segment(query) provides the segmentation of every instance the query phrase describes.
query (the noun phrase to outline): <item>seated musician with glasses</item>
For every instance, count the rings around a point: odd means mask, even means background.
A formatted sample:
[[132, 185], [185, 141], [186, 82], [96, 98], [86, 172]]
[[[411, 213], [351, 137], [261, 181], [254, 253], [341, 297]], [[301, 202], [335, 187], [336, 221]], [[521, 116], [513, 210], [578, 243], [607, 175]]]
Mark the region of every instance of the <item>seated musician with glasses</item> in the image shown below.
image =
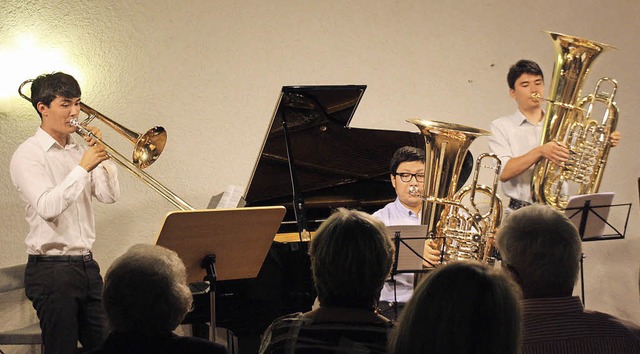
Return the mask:
[[[420, 225], [421, 219], [422, 199], [409, 193], [410, 187], [418, 187], [419, 194], [423, 194], [423, 185], [425, 178], [425, 151], [408, 145], [397, 150], [392, 157], [390, 162], [391, 182], [397, 194], [396, 200], [372, 214], [386, 225]], [[414, 274], [398, 274], [386, 282], [380, 296], [379, 309], [386, 317], [396, 319], [413, 292]], [[436, 264], [440, 259], [440, 251], [436, 249], [435, 241], [431, 240], [426, 243], [425, 251], [425, 259], [431, 263]]]
[[[532, 97], [534, 93], [544, 98], [544, 78], [543, 73], [538, 64], [532, 61], [523, 59], [519, 61], [510, 68], [507, 77], [510, 96], [517, 102], [517, 110], [513, 114], [496, 119], [490, 124], [490, 129], [493, 134], [489, 140], [489, 149], [498, 156], [502, 162], [500, 177], [504, 194], [509, 198], [507, 213], [532, 203], [531, 183], [534, 165], [542, 159], [547, 159], [556, 164], [564, 163], [569, 157], [569, 150], [564, 144], [553, 141], [540, 146], [544, 121], [544, 112], [542, 106], [543, 100]], [[610, 134], [611, 146], [617, 146], [622, 135], [617, 131]]]

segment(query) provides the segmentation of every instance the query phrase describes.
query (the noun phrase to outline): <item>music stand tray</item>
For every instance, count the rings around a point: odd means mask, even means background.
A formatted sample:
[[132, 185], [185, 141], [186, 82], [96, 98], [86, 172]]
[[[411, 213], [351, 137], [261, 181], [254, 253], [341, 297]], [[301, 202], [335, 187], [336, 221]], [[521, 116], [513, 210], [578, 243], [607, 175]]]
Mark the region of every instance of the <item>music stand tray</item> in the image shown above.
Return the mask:
[[188, 282], [200, 282], [204, 279], [209, 280], [211, 308], [210, 338], [215, 342], [215, 281], [220, 280], [227, 280], [255, 278], [258, 274], [285, 214], [287, 208], [283, 206], [241, 208], [174, 211], [167, 214], [157, 239], [156, 244], [175, 251], [185, 264], [188, 273], [187, 278]]
[[428, 225], [394, 225], [388, 227], [391, 236], [396, 248], [395, 253], [395, 258], [392, 270], [392, 275], [404, 273], [421, 273], [426, 272], [422, 265], [425, 260], [422, 254], [424, 251], [425, 243], [427, 239]]
[[270, 206], [268, 207], [256, 207], [225, 209], [213, 209], [189, 211], [174, 211], [167, 214], [159, 234], [156, 244], [175, 251], [183, 261], [187, 269], [189, 282], [199, 282], [203, 280], [207, 271], [201, 267], [202, 260], [209, 255], [216, 255], [217, 280], [228, 280], [252, 278], [256, 277], [264, 261], [286, 211], [284, 206]]
[[[623, 239], [625, 235], [628, 218], [631, 204], [612, 204], [614, 196], [614, 192], [608, 192], [604, 193], [600, 193], [581, 195], [571, 197], [564, 211], [566, 216], [572, 221], [578, 230], [582, 241], [593, 241], [615, 239]], [[627, 215], [624, 221], [624, 228], [620, 232], [617, 227], [611, 224], [608, 219], [611, 210], [618, 210], [618, 207], [627, 207]]]

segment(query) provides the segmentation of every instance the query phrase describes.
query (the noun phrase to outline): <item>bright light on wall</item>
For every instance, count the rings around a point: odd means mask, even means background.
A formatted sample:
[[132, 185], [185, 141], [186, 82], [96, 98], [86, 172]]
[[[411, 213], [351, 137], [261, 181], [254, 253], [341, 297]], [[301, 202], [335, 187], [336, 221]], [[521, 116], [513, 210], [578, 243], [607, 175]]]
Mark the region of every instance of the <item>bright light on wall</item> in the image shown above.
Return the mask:
[[22, 82], [28, 79], [32, 79], [43, 73], [48, 73], [56, 71], [62, 71], [71, 74], [80, 82], [79, 72], [69, 62], [64, 51], [58, 48], [47, 47], [40, 45], [32, 35], [28, 34], [24, 34], [15, 39], [14, 43], [8, 44], [0, 44], [0, 98], [7, 98], [17, 96], [17, 89]]

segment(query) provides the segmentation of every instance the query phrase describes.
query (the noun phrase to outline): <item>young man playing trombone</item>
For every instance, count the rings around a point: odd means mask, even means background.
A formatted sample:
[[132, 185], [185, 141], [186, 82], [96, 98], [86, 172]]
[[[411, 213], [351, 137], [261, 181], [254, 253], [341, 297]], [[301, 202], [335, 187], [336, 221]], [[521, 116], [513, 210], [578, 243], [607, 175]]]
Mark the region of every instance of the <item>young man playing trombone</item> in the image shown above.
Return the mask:
[[[43, 341], [46, 353], [75, 353], [78, 340], [86, 351], [95, 348], [104, 340], [106, 332], [106, 318], [102, 305], [101, 295], [103, 283], [99, 267], [91, 252], [96, 235], [92, 199], [105, 203], [114, 203], [120, 194], [116, 165], [109, 158], [103, 146], [90, 137], [85, 138], [86, 144], [77, 144], [72, 137], [77, 127], [72, 123], [79, 118], [81, 89], [73, 76], [58, 72], [39, 76], [31, 84], [31, 102], [41, 118], [41, 124], [36, 133], [17, 148], [10, 163], [10, 176], [24, 204], [29, 231], [25, 240], [27, 247], [28, 261], [25, 273], [25, 291], [37, 312], [42, 328]], [[101, 138], [99, 128], [87, 127], [96, 137]]]

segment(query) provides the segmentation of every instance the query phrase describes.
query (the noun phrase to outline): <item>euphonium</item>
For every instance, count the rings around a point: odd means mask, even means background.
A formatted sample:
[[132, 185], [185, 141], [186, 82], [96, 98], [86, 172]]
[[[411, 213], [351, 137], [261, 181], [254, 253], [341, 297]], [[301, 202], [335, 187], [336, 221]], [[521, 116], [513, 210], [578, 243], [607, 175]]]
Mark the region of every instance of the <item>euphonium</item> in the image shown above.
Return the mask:
[[[555, 141], [566, 145], [571, 153], [568, 161], [561, 165], [557, 165], [545, 159], [537, 163], [534, 169], [531, 188], [534, 200], [559, 209], [566, 208], [570, 196], [575, 195], [597, 193], [610, 150], [609, 136], [615, 130], [618, 117], [618, 109], [614, 102], [614, 98], [618, 83], [613, 79], [603, 78], [599, 80], [592, 94], [580, 99], [581, 92], [591, 64], [609, 46], [584, 39], [550, 32], [556, 51], [556, 60], [549, 92], [547, 110], [545, 116], [541, 144]], [[599, 122], [591, 118], [596, 104], [604, 104], [603, 121]], [[606, 82], [612, 86], [611, 94], [600, 90], [601, 84]]]
[[[425, 140], [425, 169], [427, 173], [424, 184], [424, 191], [421, 196], [416, 188], [410, 191], [414, 195], [418, 196], [423, 200], [421, 224], [428, 225], [428, 237], [434, 238], [441, 253], [440, 264], [455, 260], [472, 259], [493, 264], [493, 240], [496, 230], [500, 223], [502, 214], [502, 204], [496, 192], [500, 167], [500, 161], [495, 154], [481, 154], [477, 160], [472, 183], [456, 191], [465, 156], [471, 144], [476, 137], [490, 135], [488, 131], [457, 124], [416, 119], [407, 121], [418, 126]], [[478, 184], [479, 172], [482, 167], [494, 170], [493, 188]], [[481, 164], [486, 159], [491, 159], [495, 161], [493, 165], [487, 166]], [[485, 195], [484, 201], [477, 199], [477, 191]]]

